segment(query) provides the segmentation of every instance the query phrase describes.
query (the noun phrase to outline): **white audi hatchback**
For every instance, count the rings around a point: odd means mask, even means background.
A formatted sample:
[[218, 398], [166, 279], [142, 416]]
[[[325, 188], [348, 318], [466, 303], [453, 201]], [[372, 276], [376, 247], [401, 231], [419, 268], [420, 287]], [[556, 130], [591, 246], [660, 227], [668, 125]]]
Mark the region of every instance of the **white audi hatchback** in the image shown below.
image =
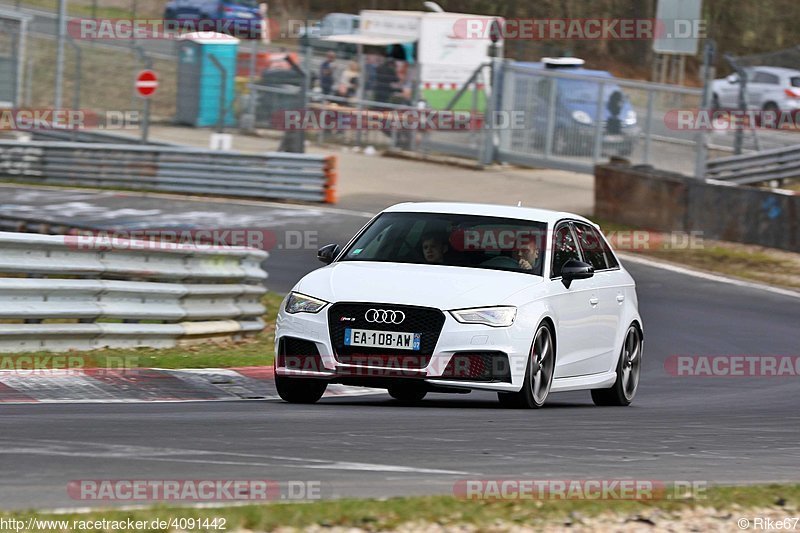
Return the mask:
[[317, 257], [328, 265], [304, 276], [285, 299], [277, 315], [275, 375], [278, 394], [289, 403], [313, 403], [321, 397], [329, 382], [385, 388], [392, 397], [406, 403], [420, 401], [428, 392], [496, 391], [503, 406], [541, 408], [550, 393], [589, 389], [596, 405], [629, 405], [638, 388], [642, 357], [643, 333], [634, 282], [594, 223], [574, 214], [519, 207], [454, 203], [402, 203], [386, 209], [367, 223], [343, 249], [333, 243], [320, 249]]

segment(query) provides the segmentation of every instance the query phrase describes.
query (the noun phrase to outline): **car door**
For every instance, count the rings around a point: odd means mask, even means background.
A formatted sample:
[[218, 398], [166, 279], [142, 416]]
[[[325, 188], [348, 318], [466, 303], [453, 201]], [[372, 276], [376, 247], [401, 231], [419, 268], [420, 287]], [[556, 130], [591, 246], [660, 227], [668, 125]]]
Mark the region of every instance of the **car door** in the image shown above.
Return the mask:
[[551, 302], [557, 324], [557, 352], [555, 378], [571, 377], [596, 373], [594, 369], [600, 351], [595, 341], [599, 331], [596, 310], [599, 300], [596, 292], [594, 278], [573, 280], [568, 289], [563, 283], [560, 273], [562, 265], [571, 259], [583, 260], [570, 221], [562, 221], [555, 228], [552, 239], [552, 247], [550, 277], [551, 291]]
[[719, 100], [720, 106], [727, 109], [738, 108], [739, 75], [733, 74], [725, 78], [719, 81], [719, 82], [715, 87]]
[[626, 297], [625, 290], [626, 280], [614, 258], [608, 245], [596, 229], [590, 225], [582, 222], [574, 222], [576, 236], [584, 261], [592, 265], [594, 269], [594, 281], [598, 303], [595, 310], [598, 323], [597, 334], [595, 341], [599, 352], [596, 359], [585, 364], [594, 372], [602, 372], [611, 370], [617, 359], [617, 345], [621, 327], [623, 305]]
[[747, 88], [748, 96], [748, 105], [750, 108], [761, 109], [772, 97], [772, 93], [779, 84], [779, 78], [777, 75], [763, 71], [755, 71], [753, 78], [748, 84]]

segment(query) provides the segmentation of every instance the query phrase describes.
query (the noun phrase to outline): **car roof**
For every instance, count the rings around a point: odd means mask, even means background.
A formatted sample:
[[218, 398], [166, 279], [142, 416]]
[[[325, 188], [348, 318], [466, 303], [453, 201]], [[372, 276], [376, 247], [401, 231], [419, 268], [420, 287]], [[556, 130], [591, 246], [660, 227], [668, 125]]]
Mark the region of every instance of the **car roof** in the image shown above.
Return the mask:
[[[583, 68], [585, 67], [570, 67], [572, 66], [555, 69], [549, 69], [552, 71], [581, 76], [591, 77], [616, 78], [609, 71]], [[515, 61], [512, 66], [536, 70], [546, 70], [546, 64], [543, 62], [519, 62]]]
[[583, 221], [595, 226], [596, 224], [581, 216], [572, 213], [535, 208], [493, 204], [450, 202], [407, 202], [393, 205], [382, 212], [411, 212], [457, 214], [462, 214], [510, 218], [542, 222], [552, 225], [565, 218]]
[[793, 69], [781, 67], [761, 66], [748, 67], [753, 70], [758, 71], [781, 75], [800, 76], [800, 70]]

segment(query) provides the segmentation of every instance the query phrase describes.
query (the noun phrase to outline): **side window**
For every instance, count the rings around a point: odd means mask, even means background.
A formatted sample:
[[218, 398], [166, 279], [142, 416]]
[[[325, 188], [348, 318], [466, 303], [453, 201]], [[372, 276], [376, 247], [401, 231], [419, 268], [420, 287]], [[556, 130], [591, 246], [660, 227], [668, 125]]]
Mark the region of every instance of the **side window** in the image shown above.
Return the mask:
[[557, 277], [561, 275], [561, 270], [563, 266], [568, 260], [573, 259], [580, 260], [580, 255], [572, 232], [569, 224], [563, 222], [556, 230], [554, 235], [553, 250], [553, 262], [552, 277]]
[[610, 246], [604, 236], [598, 231], [602, 243], [603, 243], [604, 254], [606, 259], [607, 268], [612, 269], [619, 268], [619, 263], [613, 253]]
[[779, 84], [779, 77], [776, 75], [764, 72], [757, 72], [754, 77], [753, 82], [756, 83], [775, 84]]
[[585, 262], [591, 264], [596, 271], [607, 269], [605, 250], [605, 243], [591, 226], [580, 223], [575, 223], [575, 229], [579, 245]]

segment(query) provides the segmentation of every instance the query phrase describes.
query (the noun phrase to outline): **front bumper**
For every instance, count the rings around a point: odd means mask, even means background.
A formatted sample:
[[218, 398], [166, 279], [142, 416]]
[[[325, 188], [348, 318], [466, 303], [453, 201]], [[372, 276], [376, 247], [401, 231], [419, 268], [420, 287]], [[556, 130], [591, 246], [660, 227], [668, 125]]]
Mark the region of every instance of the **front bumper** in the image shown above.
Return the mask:
[[[531, 334], [514, 325], [500, 328], [459, 323], [448, 313], [444, 312], [444, 321], [431, 354], [417, 354], [408, 350], [396, 350], [397, 354], [365, 355], [359, 358], [343, 355], [331, 340], [331, 329], [329, 323], [329, 305], [317, 314], [302, 313], [290, 314], [281, 309], [277, 315], [275, 347], [277, 375], [323, 379], [333, 382], [380, 387], [397, 380], [413, 380], [424, 381], [432, 388], [477, 389], [514, 392], [521, 388], [526, 370], [531, 340]], [[313, 357], [301, 357], [309, 354], [285, 353], [287, 346], [292, 346], [292, 351], [313, 351]], [[297, 340], [309, 342], [306, 349]], [[365, 329], [381, 329], [376, 326]]]

